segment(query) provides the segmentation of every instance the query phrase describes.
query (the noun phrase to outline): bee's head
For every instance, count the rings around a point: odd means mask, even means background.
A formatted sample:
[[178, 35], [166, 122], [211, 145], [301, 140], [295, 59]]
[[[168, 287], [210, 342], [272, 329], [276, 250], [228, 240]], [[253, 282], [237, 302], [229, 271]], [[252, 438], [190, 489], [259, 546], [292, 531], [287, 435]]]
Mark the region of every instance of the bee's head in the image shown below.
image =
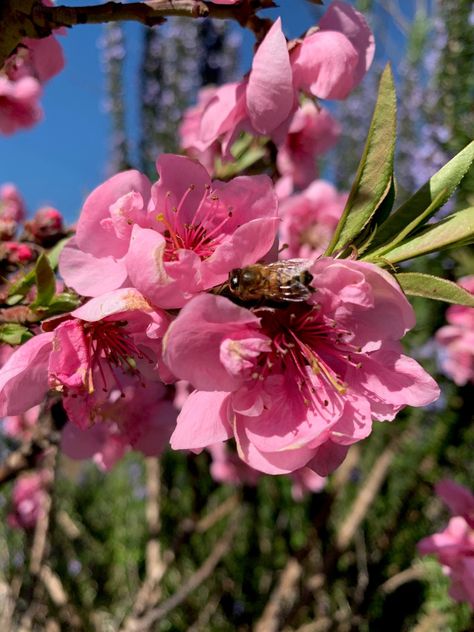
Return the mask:
[[239, 287], [241, 283], [241, 281], [242, 269], [238, 268], [239, 269], [233, 269], [229, 274], [229, 284], [230, 288], [232, 291], [236, 291]]
[[254, 270], [247, 268], [238, 268], [232, 270], [229, 275], [229, 283], [230, 289], [234, 292], [252, 285], [256, 282], [256, 274]]

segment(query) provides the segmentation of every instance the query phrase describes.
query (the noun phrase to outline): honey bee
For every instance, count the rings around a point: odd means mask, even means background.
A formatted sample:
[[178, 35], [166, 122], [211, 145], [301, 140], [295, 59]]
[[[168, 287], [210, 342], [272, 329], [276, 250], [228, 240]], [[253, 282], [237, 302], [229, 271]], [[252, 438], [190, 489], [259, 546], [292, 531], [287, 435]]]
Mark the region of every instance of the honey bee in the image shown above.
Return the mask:
[[313, 278], [308, 269], [312, 265], [312, 261], [307, 259], [290, 259], [268, 264], [256, 264], [234, 269], [229, 273], [228, 285], [232, 293], [238, 298], [243, 301], [268, 299], [278, 301], [302, 302], [308, 299], [314, 290], [310, 285]]

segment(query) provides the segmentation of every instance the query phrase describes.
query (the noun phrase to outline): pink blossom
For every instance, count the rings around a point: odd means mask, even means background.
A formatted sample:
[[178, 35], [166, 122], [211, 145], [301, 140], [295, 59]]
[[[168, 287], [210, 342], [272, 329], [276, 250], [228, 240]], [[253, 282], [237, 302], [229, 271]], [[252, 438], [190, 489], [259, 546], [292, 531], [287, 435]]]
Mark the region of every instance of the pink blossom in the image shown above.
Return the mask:
[[71, 458], [80, 460], [92, 458], [100, 469], [108, 470], [130, 449], [138, 450], [147, 456], [159, 456], [168, 444], [171, 433], [175, 425], [177, 411], [169, 397], [167, 387], [158, 382], [138, 383], [130, 377], [121, 377], [121, 390], [114, 388], [104, 394], [95, 423], [92, 427], [81, 429], [73, 423], [68, 423], [63, 431], [61, 444], [63, 452]]
[[39, 209], [35, 214], [32, 220], [25, 222], [25, 232], [29, 238], [45, 247], [49, 247], [53, 245], [64, 235], [64, 229], [63, 216], [55, 207], [46, 206]]
[[[449, 324], [439, 329], [435, 336], [439, 351], [441, 368], [444, 373], [454, 380], [457, 385], [462, 386], [468, 383], [474, 383], [474, 308], [457, 305], [452, 305], [446, 312], [446, 319]], [[474, 274], [459, 280], [459, 284], [474, 295]]]
[[7, 259], [11, 264], [20, 264], [32, 261], [36, 256], [35, 252], [29, 245], [19, 242], [14, 242], [6, 241], [1, 244], [0, 251], [1, 255]]
[[[72, 312], [67, 320], [62, 320], [55, 329], [33, 337], [15, 351], [0, 370], [0, 415], [17, 415], [42, 401], [49, 388], [62, 392], [64, 405], [70, 419], [81, 428], [87, 428], [96, 420], [100, 420], [103, 406], [108, 405], [109, 390], [121, 390], [121, 379], [132, 376], [138, 384], [160, 382], [161, 340], [170, 319], [163, 313], [154, 311], [144, 298], [133, 288], [118, 290], [94, 299]], [[165, 369], [162, 375], [168, 378], [169, 372]]]
[[25, 203], [20, 193], [14, 184], [10, 183], [5, 183], [0, 188], [0, 220], [12, 220], [15, 222], [19, 222], [23, 220], [25, 216]]
[[[42, 85], [63, 69], [64, 63], [62, 49], [55, 37], [52, 35], [46, 38], [38, 39], [24, 38], [15, 52], [6, 62], [4, 66], [0, 71], [0, 132], [4, 134], [11, 134], [20, 129], [30, 127], [38, 122], [42, 116], [42, 112], [39, 102]], [[51, 4], [45, 1], [45, 5]]]
[[341, 99], [346, 97], [361, 80], [371, 63], [374, 53], [374, 41], [373, 36], [363, 17], [349, 5], [338, 0], [333, 2], [321, 21], [318, 29], [309, 34], [301, 41], [293, 42], [289, 49], [278, 18], [266, 35], [255, 54], [249, 76], [239, 83], [227, 84], [217, 89], [213, 98], [207, 104], [202, 115], [200, 129], [195, 147], [199, 152], [213, 145], [218, 139], [222, 140], [223, 156], [227, 155], [232, 144], [243, 130], [255, 135], [269, 135], [278, 146], [283, 142], [294, 114], [297, 109], [300, 92], [319, 98]]
[[240, 459], [236, 453], [230, 451], [226, 444], [222, 442], [211, 445], [208, 447], [212, 460], [210, 471], [212, 477], [216, 482], [233, 485], [242, 485], [255, 486], [261, 476], [261, 473], [252, 468]]
[[6, 435], [12, 437], [16, 438], [22, 441], [31, 439], [32, 434], [32, 430], [37, 424], [40, 412], [40, 406], [34, 406], [21, 414], [12, 416], [6, 416], [3, 420], [3, 429]]
[[78, 223], [75, 241], [64, 249], [60, 263], [60, 272], [67, 284], [84, 295], [98, 295], [126, 284], [136, 287], [151, 303], [164, 308], [179, 308], [194, 295], [226, 281], [230, 269], [256, 262], [270, 250], [274, 242], [278, 223], [276, 198], [268, 176], [238, 177], [227, 183], [211, 180], [205, 168], [197, 162], [183, 156], [163, 155], [156, 161], [160, 179], [151, 189], [148, 179], [135, 171], [118, 174], [96, 189], [87, 199]]
[[164, 340], [164, 360], [175, 375], [192, 383], [196, 389], [184, 403], [171, 442], [172, 448], [198, 450], [233, 436], [236, 440], [239, 456], [254, 469], [273, 474], [286, 473], [308, 466], [324, 477], [343, 460], [349, 446], [370, 434], [373, 420], [392, 420], [405, 405], [423, 406], [435, 400], [440, 393], [437, 384], [415, 361], [401, 353], [400, 339], [415, 323], [413, 310], [391, 275], [374, 265], [357, 261], [322, 258], [313, 263], [310, 269], [316, 290], [307, 303], [294, 304], [286, 308], [265, 308], [243, 309], [221, 296], [201, 295], [189, 302], [170, 326]]
[[340, 126], [326, 109], [319, 109], [310, 101], [306, 101], [296, 112], [291, 122], [285, 141], [278, 147], [277, 160], [277, 165], [280, 175], [288, 181], [291, 190], [295, 187], [301, 189], [307, 187], [317, 177], [316, 157], [328, 151], [336, 142], [340, 133]]
[[294, 258], [313, 258], [322, 255], [328, 245], [343, 211], [348, 195], [339, 193], [331, 183], [321, 180], [316, 180], [306, 190], [283, 201], [280, 205], [280, 213], [283, 218], [280, 237], [282, 244], [287, 244], [287, 248], [282, 248], [280, 255], [281, 259]]
[[451, 578], [450, 596], [457, 601], [467, 601], [474, 608], [474, 497], [468, 489], [452, 481], [443, 480], [436, 487], [436, 492], [444, 501], [452, 512], [453, 516], [444, 530], [421, 540], [418, 544], [418, 550], [421, 555], [436, 554], [445, 572]]
[[218, 89], [214, 87], [205, 87], [199, 91], [197, 104], [193, 107], [187, 109], [185, 113], [181, 124], [179, 128], [180, 142], [181, 146], [187, 153], [191, 157], [199, 160], [206, 168], [209, 174], [213, 175], [215, 159], [221, 154], [220, 145], [216, 140], [210, 147], [200, 141], [200, 126], [202, 116], [207, 106], [212, 101]]
[[23, 475], [17, 479], [13, 488], [12, 497], [13, 509], [8, 515], [7, 520], [10, 527], [29, 530], [34, 528], [39, 518], [43, 515], [46, 498], [46, 489], [45, 491], [46, 479], [44, 473], [40, 472], [36, 472]]
[[8, 135], [13, 133], [20, 129], [30, 127], [37, 123], [41, 118], [42, 114], [38, 102], [41, 92], [41, 87], [38, 81], [32, 77], [24, 77], [17, 81], [10, 81], [7, 77], [0, 76], [0, 132]]

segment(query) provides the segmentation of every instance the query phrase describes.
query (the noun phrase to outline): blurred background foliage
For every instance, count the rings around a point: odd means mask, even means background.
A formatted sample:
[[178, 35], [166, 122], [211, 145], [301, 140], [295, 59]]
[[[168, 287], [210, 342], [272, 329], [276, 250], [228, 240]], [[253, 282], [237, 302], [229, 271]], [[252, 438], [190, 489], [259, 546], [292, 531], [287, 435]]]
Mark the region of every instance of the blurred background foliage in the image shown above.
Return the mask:
[[[58, 457], [46, 557], [51, 573], [59, 578], [64, 595], [58, 599], [29, 570], [33, 534], [8, 528], [9, 487], [3, 489], [0, 529], [0, 586], [9, 585], [17, 597], [17, 612], [12, 619], [0, 589], [1, 630], [23, 629], [32, 600], [41, 605], [33, 629], [124, 630], [144, 580], [151, 541], [159, 540], [161, 562], [167, 567], [154, 600], [166, 604], [222, 545], [222, 556], [205, 579], [184, 600], [146, 628], [152, 630], [208, 630], [218, 632], [237, 630], [362, 631], [462, 631], [474, 629], [468, 606], [454, 603], [447, 595], [448, 581], [437, 562], [417, 557], [416, 542], [445, 525], [449, 515], [432, 491], [435, 483], [446, 476], [474, 488], [472, 385], [459, 388], [438, 372], [432, 335], [444, 322], [445, 305], [416, 299], [417, 325], [405, 340], [411, 354], [424, 364], [442, 386], [441, 400], [425, 410], [406, 409], [393, 423], [375, 424], [372, 436], [352, 449], [345, 464], [331, 477], [325, 491], [294, 502], [289, 479], [263, 476], [256, 488], [235, 488], [216, 484], [209, 475], [210, 456], [167, 452], [161, 460], [160, 519], [148, 517], [150, 485], [156, 484], [157, 465], [131, 453], [111, 471], [103, 474], [92, 463], [78, 464]], [[411, 3], [362, 0], [358, 3], [374, 29], [380, 59], [390, 56], [395, 67], [399, 100], [399, 135], [396, 173], [400, 198], [417, 188], [450, 157], [466, 145], [474, 128], [473, 11], [470, 0], [419, 1]], [[180, 19], [158, 29], [144, 29], [140, 81], [141, 129], [136, 152], [125, 130], [123, 67], [127, 47], [121, 25], [106, 26], [102, 44], [111, 125], [110, 172], [136, 165], [152, 176], [157, 153], [179, 150], [177, 129], [184, 109], [195, 101], [199, 87], [233, 80], [239, 73], [239, 34], [226, 25]], [[362, 149], [374, 99], [380, 64], [349, 99], [333, 109], [343, 128], [341, 140], [322, 166], [322, 171], [342, 189], [348, 189]], [[474, 271], [474, 253], [467, 249], [427, 258], [415, 269], [455, 279]], [[453, 203], [461, 208], [474, 204], [474, 172], [466, 176]], [[272, 597], [284, 601], [278, 620], [263, 619]]]

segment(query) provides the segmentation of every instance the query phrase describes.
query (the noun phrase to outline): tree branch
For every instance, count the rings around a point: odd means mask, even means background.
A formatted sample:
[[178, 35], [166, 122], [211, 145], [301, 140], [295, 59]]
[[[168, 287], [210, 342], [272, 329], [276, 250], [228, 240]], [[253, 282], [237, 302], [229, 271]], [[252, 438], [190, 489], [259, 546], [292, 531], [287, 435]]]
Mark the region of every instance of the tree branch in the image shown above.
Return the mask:
[[40, 0], [3, 0], [0, 4], [0, 67], [4, 64], [5, 60], [13, 53], [23, 37], [42, 38], [51, 35], [56, 28], [71, 27], [83, 24], [94, 24], [118, 21], [136, 21], [148, 26], [154, 26], [163, 23], [167, 17], [176, 16], [195, 18], [231, 19], [236, 21], [243, 27], [251, 29], [256, 35], [258, 42], [262, 39], [272, 22], [268, 20], [259, 18], [254, 14], [260, 9], [275, 6], [273, 0], [244, 0], [234, 5], [222, 5], [202, 0], [152, 0], [123, 4], [116, 2], [107, 2], [99, 5], [71, 7], [62, 5], [56, 6], [44, 6]]

